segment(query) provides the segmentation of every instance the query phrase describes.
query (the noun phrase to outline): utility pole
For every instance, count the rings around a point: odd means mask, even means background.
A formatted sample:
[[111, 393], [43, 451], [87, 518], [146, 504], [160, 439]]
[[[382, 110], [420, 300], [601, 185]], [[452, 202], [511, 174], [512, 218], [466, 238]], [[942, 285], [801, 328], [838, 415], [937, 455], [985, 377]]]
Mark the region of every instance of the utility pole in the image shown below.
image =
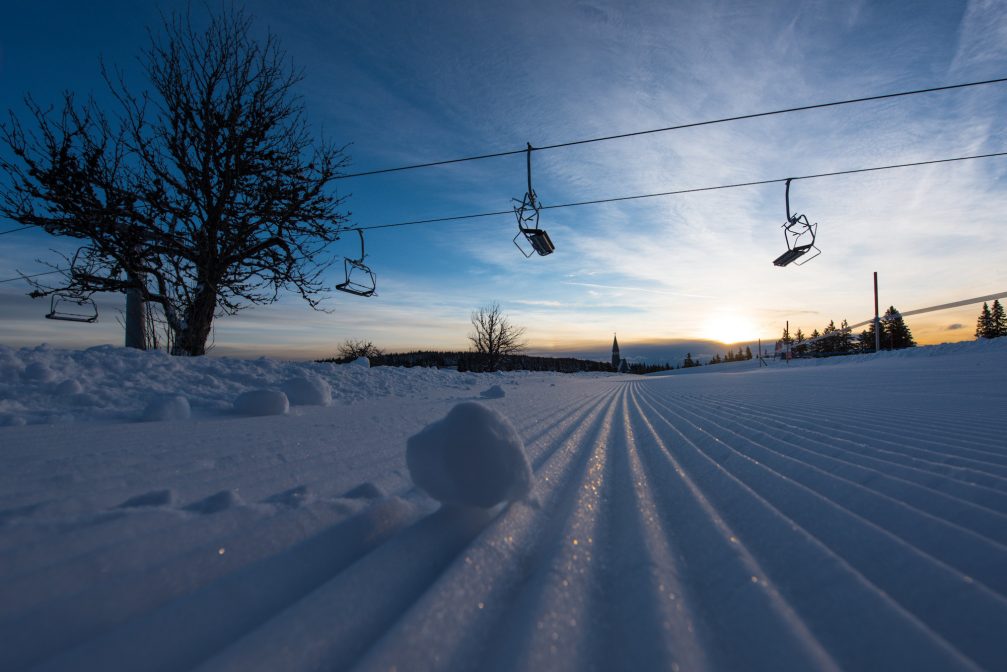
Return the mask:
[[878, 283], [877, 274], [876, 270], [873, 274], [874, 286], [874, 299], [875, 315], [874, 319], [875, 337], [875, 353], [880, 352], [880, 324], [879, 313], [878, 290]]

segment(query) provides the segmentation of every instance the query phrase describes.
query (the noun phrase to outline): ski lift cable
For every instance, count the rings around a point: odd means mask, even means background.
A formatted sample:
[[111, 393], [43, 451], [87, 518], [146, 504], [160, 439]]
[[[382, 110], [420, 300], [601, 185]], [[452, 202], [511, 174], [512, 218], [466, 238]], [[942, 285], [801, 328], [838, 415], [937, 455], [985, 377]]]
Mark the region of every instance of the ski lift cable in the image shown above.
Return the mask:
[[[1007, 156], [1007, 151], [984, 154], [922, 161], [828, 172], [788, 177], [667, 191], [627, 196], [582, 201], [552, 205], [540, 205], [540, 210], [547, 210], [590, 205], [595, 205], [685, 194], [779, 183], [794, 180], [813, 179], [887, 170], [997, 157]], [[448, 216], [393, 223], [355, 227], [364, 230], [372, 230], [425, 224], [450, 222], [504, 215], [513, 215], [513, 210], [506, 210], [454, 216]]]
[[65, 272], [66, 271], [61, 269], [29, 275], [24, 275], [11, 278], [4, 279], [0, 279], [0, 283], [5, 283], [20, 280], [33, 278], [52, 274]]
[[[983, 154], [888, 165], [779, 178], [669, 191], [551, 205], [540, 205], [540, 209], [544, 210], [593, 205], [668, 196], [779, 183], [790, 180], [813, 179], [911, 167], [1007, 156], [1006, 151]], [[385, 224], [351, 227], [363, 231], [438, 223], [447, 223], [489, 217], [507, 215], [513, 216], [513, 209], [462, 215], [439, 217]], [[0, 279], [0, 283], [9, 282], [52, 274], [65, 271], [56, 270], [32, 275]]]
[[16, 228], [3, 231], [0, 231], [0, 235], [4, 235], [30, 229], [35, 227], [31, 225], [26, 225], [28, 226], [23, 226]]
[[[791, 113], [916, 95], [962, 89], [966, 88], [1007, 82], [1007, 77], [870, 96], [734, 116], [645, 130], [533, 147], [535, 151], [549, 150], [606, 141], [738, 121]], [[452, 159], [364, 171], [337, 176], [336, 180], [346, 179], [481, 160], [521, 154], [526, 152], [526, 148], [521, 148]]]

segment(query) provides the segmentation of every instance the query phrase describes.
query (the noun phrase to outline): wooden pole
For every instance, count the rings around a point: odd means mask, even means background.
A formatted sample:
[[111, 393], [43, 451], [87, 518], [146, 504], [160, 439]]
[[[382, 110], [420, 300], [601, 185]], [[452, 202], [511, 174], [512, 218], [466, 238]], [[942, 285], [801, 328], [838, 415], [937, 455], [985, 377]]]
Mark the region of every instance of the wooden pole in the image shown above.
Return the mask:
[[876, 270], [873, 274], [874, 286], [874, 299], [875, 315], [874, 319], [875, 335], [875, 352], [880, 352], [880, 325], [879, 312], [878, 289], [878, 281]]

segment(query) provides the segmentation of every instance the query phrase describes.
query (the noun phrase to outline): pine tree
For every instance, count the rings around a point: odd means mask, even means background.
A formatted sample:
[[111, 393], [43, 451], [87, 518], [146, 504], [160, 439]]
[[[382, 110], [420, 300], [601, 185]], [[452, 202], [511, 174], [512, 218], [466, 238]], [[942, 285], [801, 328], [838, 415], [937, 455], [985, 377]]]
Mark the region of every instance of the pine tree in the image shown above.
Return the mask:
[[984, 302], [982, 310], [978, 318], [975, 336], [977, 339], [984, 338], [993, 338], [993, 319], [988, 304]]
[[750, 360], [753, 358], [753, 354], [749, 346], [746, 346], [745, 351], [745, 359]]
[[994, 300], [991, 315], [991, 326], [992, 338], [1007, 336], [1007, 318], [1003, 307], [998, 300]]
[[835, 351], [844, 354], [851, 352], [853, 349], [852, 337], [850, 332], [850, 328], [846, 319], [844, 319], [841, 324], [837, 337]]
[[917, 346], [909, 328], [905, 323], [901, 315], [894, 306], [890, 306], [882, 318], [882, 345], [888, 344], [889, 349], [894, 350]]

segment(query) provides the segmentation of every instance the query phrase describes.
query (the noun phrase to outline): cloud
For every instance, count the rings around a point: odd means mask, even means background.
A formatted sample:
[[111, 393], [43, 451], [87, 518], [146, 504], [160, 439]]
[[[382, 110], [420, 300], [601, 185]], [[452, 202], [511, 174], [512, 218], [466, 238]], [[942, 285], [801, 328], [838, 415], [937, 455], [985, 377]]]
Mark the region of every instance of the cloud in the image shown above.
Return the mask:
[[964, 325], [960, 323], [953, 323], [946, 326], [945, 330], [949, 331], [953, 331], [963, 329]]

